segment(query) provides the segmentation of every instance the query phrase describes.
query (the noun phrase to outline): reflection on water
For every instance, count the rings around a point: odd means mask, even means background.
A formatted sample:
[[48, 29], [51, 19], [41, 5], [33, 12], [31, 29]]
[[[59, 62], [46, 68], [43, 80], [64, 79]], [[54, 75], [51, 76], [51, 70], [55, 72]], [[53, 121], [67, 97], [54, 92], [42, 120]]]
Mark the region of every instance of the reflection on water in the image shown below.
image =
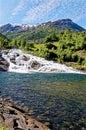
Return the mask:
[[[86, 104], [86, 98], [85, 93], [86, 95], [86, 75], [76, 74], [42, 74], [38, 73], [32, 74], [24, 74], [10, 73], [0, 72], [0, 85], [1, 97], [11, 97], [16, 101], [20, 102], [22, 106], [28, 106], [28, 107], [33, 110], [31, 115], [38, 119], [40, 121], [49, 125], [52, 130], [85, 130], [86, 124], [85, 125], [86, 119], [86, 108], [85, 110]], [[31, 110], [30, 109], [30, 114], [31, 112]]]

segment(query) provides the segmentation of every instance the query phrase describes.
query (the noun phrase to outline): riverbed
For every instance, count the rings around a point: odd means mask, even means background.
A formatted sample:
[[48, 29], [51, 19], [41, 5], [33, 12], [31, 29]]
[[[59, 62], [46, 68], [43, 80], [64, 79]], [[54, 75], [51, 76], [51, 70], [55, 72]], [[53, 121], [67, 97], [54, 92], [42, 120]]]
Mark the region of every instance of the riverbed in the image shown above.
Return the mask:
[[61, 129], [68, 130], [80, 130], [86, 128], [86, 81], [86, 75], [81, 74], [57, 73], [38, 73], [26, 74], [14, 73], [4, 72], [0, 72], [0, 97], [10, 97], [15, 101], [17, 101], [22, 107], [26, 107], [25, 106], [29, 108], [29, 115], [33, 117], [39, 121], [48, 125], [51, 129], [52, 130], [63, 130]]

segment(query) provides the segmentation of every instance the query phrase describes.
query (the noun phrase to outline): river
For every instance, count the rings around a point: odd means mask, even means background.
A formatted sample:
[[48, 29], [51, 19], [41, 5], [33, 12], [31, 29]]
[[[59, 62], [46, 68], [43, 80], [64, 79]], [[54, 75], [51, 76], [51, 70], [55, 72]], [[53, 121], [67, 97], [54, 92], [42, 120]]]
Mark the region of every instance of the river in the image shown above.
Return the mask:
[[57, 73], [59, 74], [53, 73], [40, 73], [24, 74], [5, 72], [0, 72], [0, 97], [11, 97], [14, 101], [18, 101], [21, 105], [23, 108], [23, 106], [27, 106], [29, 109], [29, 114], [33, 117], [42, 122], [46, 124], [48, 124], [51, 129], [52, 130], [85, 130], [86, 126], [86, 79], [86, 75], [84, 74], [79, 74]]

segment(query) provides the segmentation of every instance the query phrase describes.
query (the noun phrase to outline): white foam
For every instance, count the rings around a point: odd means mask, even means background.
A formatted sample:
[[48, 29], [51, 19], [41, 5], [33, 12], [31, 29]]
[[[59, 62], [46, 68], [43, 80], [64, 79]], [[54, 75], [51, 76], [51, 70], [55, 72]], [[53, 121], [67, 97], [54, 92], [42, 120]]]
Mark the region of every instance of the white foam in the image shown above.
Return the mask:
[[[62, 73], [82, 73], [76, 70], [71, 67], [67, 67], [66, 65], [58, 63], [56, 63], [52, 61], [45, 60], [44, 58], [39, 58], [41, 57], [34, 56], [30, 54], [24, 54], [23, 51], [22, 51], [18, 49], [13, 49], [9, 50], [5, 55], [5, 51], [2, 51], [2, 56], [5, 60], [9, 62], [10, 65], [8, 71], [11, 72], [25, 73], [38, 72], [47, 72]], [[35, 69], [31, 67], [31, 62], [34, 61], [38, 61], [36, 62], [40, 64], [40, 67], [36, 69]], [[11, 58], [15, 59], [16, 64], [12, 63], [10, 60], [10, 58], [13, 59]], [[28, 60], [23, 60], [22, 58], [24, 55], [27, 59]]]

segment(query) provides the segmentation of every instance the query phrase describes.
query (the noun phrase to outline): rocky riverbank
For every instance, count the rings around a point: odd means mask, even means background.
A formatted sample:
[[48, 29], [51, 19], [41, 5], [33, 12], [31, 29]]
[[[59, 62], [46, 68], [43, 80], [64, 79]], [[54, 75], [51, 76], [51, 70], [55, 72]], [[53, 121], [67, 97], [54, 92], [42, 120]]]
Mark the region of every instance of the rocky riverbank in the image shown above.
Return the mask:
[[77, 70], [72, 68], [73, 67], [67, 67], [66, 65], [58, 63], [56, 63], [52, 61], [48, 61], [43, 58], [42, 58], [35, 56], [34, 56], [30, 54], [26, 54], [22, 51], [18, 49], [12, 49], [8, 50], [3, 50], [1, 51], [2, 59], [0, 60], [4, 59], [6, 63], [3, 64], [3, 67], [5, 64], [6, 70], [8, 70], [10, 72], [28, 73], [37, 72], [41, 72], [45, 73], [43, 72], [48, 73], [46, 72], [52, 73], [50, 72], [54, 73], [52, 72], [57, 73], [81, 73], [81, 72]]
[[14, 102], [10, 99], [4, 99], [0, 98], [0, 130], [3, 128], [5, 130], [50, 130], [48, 127], [34, 119], [33, 119], [26, 114], [22, 108], [14, 104]]

